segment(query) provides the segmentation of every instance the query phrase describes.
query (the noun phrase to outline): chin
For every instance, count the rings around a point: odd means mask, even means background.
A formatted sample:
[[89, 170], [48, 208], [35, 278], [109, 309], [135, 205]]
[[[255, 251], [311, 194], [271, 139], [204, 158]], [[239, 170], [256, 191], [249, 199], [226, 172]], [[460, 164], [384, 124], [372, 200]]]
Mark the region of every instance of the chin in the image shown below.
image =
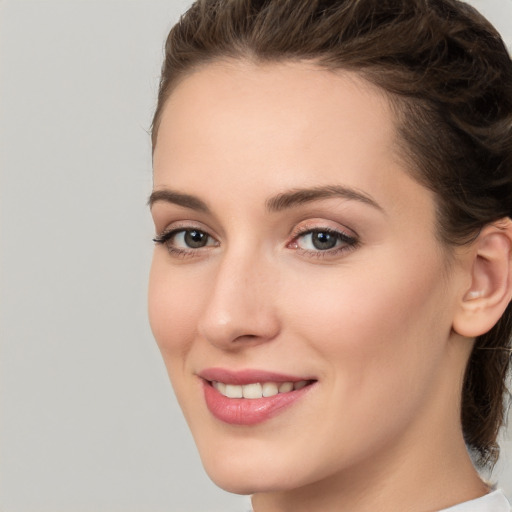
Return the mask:
[[224, 490], [230, 493], [242, 495], [250, 495], [258, 493], [282, 491], [294, 488], [300, 487], [300, 483], [291, 481], [289, 475], [285, 474], [277, 474], [271, 470], [269, 473], [260, 469], [256, 472], [249, 469], [236, 470], [232, 467], [224, 468], [208, 468], [205, 466], [206, 472], [215, 485]]
[[274, 449], [270, 446], [263, 447], [257, 443], [252, 446], [247, 446], [245, 450], [238, 445], [238, 449], [234, 447], [232, 453], [225, 453], [227, 450], [210, 450], [199, 447], [200, 455], [205, 469], [209, 477], [217, 486], [230, 493], [245, 495], [268, 492], [284, 491], [313, 483], [316, 479], [314, 469], [308, 464], [301, 464], [294, 460], [290, 460], [287, 454]]
[[279, 470], [265, 457], [255, 457], [240, 449], [237, 453], [225, 453], [225, 450], [205, 450], [200, 448], [200, 455], [206, 472], [211, 480], [219, 487], [230, 493], [246, 495], [264, 491], [274, 490], [278, 488], [282, 485], [282, 477]]
[[225, 491], [233, 494], [244, 495], [250, 495], [267, 490], [252, 482], [244, 475], [236, 475], [223, 473], [221, 476], [216, 472], [212, 473], [208, 471], [206, 472], [214, 484]]

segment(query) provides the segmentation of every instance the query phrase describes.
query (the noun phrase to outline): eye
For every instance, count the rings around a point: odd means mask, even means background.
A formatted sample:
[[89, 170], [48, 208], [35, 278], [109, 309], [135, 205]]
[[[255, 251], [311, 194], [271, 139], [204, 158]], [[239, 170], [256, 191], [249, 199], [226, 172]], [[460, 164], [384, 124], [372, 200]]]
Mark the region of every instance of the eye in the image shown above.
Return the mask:
[[209, 235], [202, 231], [195, 229], [191, 230], [183, 230], [175, 233], [173, 237], [173, 241], [175, 245], [180, 247], [196, 249], [207, 246], [210, 241]]
[[183, 255], [184, 256], [194, 253], [200, 249], [211, 246], [217, 246], [218, 242], [206, 232], [195, 228], [186, 229], [180, 228], [163, 233], [152, 240], [156, 243], [165, 245], [171, 254]]
[[320, 228], [316, 229], [310, 229], [297, 234], [294, 238], [291, 247], [301, 251], [304, 253], [319, 256], [332, 256], [342, 251], [348, 250], [355, 247], [359, 241], [356, 238], [340, 231], [327, 228]]
[[340, 240], [340, 234], [327, 231], [313, 231], [298, 237], [298, 245], [302, 248], [308, 250], [320, 250], [322, 251], [332, 249], [337, 246]]

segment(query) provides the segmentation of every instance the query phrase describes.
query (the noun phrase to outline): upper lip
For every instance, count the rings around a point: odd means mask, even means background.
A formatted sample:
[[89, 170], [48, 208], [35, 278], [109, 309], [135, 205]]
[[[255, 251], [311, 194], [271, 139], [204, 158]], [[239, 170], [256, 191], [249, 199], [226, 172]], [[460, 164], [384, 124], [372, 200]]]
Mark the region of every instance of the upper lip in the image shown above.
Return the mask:
[[278, 382], [298, 382], [308, 380], [317, 380], [309, 376], [295, 376], [255, 369], [248, 369], [235, 371], [222, 368], [208, 368], [199, 372], [198, 376], [207, 381], [211, 381], [221, 382], [226, 384], [239, 385], [245, 385], [253, 383]]

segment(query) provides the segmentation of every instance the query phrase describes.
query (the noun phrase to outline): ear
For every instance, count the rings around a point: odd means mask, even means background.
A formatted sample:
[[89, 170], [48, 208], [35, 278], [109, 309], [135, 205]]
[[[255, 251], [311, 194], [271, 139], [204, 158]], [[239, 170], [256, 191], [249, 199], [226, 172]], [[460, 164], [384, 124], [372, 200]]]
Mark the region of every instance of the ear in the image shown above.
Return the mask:
[[469, 259], [467, 268], [470, 273], [470, 286], [463, 291], [453, 322], [453, 329], [460, 335], [473, 338], [489, 331], [499, 320], [512, 298], [512, 222], [510, 218], [505, 218], [483, 228], [476, 240], [472, 244], [468, 255]]

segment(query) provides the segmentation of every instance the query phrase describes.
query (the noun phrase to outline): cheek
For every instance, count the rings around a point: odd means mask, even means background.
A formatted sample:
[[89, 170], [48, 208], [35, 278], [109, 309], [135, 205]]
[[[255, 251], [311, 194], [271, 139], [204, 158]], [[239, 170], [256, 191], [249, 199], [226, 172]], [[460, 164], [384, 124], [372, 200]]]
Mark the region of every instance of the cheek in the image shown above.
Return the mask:
[[148, 310], [151, 329], [164, 358], [166, 365], [169, 363], [168, 356], [183, 355], [189, 350], [197, 323], [198, 307], [198, 289], [193, 285], [194, 280], [181, 275], [182, 273], [172, 271], [161, 255], [155, 253], [151, 267], [148, 292]]
[[355, 268], [340, 268], [339, 273], [329, 272], [323, 277], [318, 274], [303, 279], [300, 286], [303, 292], [287, 287], [288, 313], [286, 324], [293, 330], [289, 338], [299, 341], [305, 352], [307, 361], [317, 361], [324, 392], [318, 416], [326, 418], [321, 411], [330, 410], [330, 421], [315, 422], [315, 439], [337, 439], [336, 449], [330, 448], [327, 467], [334, 468], [379, 451], [404, 434], [428, 403], [442, 364], [443, 344], [449, 331], [448, 315], [442, 311], [444, 291], [435, 268], [425, 268], [425, 272], [419, 273], [405, 263], [392, 268], [381, 265], [375, 271], [368, 265], [359, 271]]
[[191, 387], [187, 374], [186, 362], [193, 347], [202, 294], [194, 284], [197, 280], [171, 268], [165, 260], [166, 255], [155, 254], [153, 260], [150, 273], [148, 293], [148, 309], [150, 326], [160, 351], [176, 397], [187, 420], [190, 416], [190, 408], [194, 409], [195, 399], [190, 400], [190, 393], [197, 397], [197, 389]]
[[379, 260], [379, 266], [366, 264], [329, 270], [323, 274], [307, 275], [301, 285], [307, 294], [288, 288], [289, 302], [295, 304], [289, 311], [294, 317], [287, 322], [302, 339], [306, 340], [320, 358], [328, 362], [326, 369], [328, 376], [350, 396], [359, 396], [366, 392], [368, 398], [379, 393], [403, 392], [404, 386], [421, 387], [425, 388], [432, 372], [442, 355], [451, 324], [445, 288], [440, 277], [442, 268], [438, 258], [432, 257], [419, 266], [413, 255], [400, 261], [398, 253]]

